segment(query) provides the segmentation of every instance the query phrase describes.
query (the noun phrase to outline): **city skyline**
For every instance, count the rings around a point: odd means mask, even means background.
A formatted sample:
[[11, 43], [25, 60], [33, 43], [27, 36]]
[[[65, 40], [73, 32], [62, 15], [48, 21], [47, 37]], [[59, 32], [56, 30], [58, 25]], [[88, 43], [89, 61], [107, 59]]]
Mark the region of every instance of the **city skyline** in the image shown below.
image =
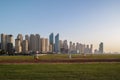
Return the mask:
[[54, 37], [54, 33], [50, 33], [49, 38], [50, 39], [43, 37], [42, 38], [40, 34], [32, 34], [28, 35], [27, 33], [24, 37], [22, 34], [18, 34], [16, 38], [14, 40], [14, 36], [11, 34], [6, 34], [2, 33], [1, 36], [0, 50], [2, 51], [2, 50], [9, 54], [16, 53], [23, 53], [28, 54], [32, 52], [32, 53], [36, 52], [34, 53], [66, 53], [64, 54], [68, 53], [72, 53], [85, 54], [95, 54], [93, 53], [97, 54], [106, 53], [104, 50], [104, 47], [103, 42], [100, 43], [98, 48], [93, 48], [93, 44], [92, 43], [90, 44], [86, 44], [79, 42], [74, 42], [70, 41], [70, 42], [67, 40], [61, 40], [59, 35], [59, 33], [57, 33]]
[[105, 45], [104, 48], [106, 53], [107, 52], [120, 52], [120, 40], [119, 36], [120, 32], [119, 33], [120, 27], [120, 22], [119, 24], [120, 18], [120, 9], [119, 11], [120, 5], [119, 6], [120, 1], [118, 0], [34, 0], [22, 0], [18, 1], [14, 0], [11, 1], [7, 0], [1, 0], [0, 3], [0, 24], [1, 27], [0, 32], [2, 33], [9, 34], [13, 34], [16, 39], [17, 34], [20, 33], [24, 35], [29, 34], [37, 34], [37, 33], [45, 37], [49, 37], [49, 33], [53, 32], [54, 34], [59, 33], [60, 35], [60, 39], [65, 40], [76, 42], [82, 42], [80, 43], [91, 44], [92, 42], [94, 48], [99, 48], [98, 44], [102, 41]]

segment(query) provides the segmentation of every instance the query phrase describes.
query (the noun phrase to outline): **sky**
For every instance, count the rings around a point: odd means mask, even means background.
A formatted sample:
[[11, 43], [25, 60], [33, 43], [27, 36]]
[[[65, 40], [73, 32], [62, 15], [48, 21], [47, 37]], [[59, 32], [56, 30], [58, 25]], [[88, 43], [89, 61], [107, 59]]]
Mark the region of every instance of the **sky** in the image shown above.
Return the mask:
[[49, 37], [49, 33], [53, 32], [55, 36], [58, 32], [60, 35], [60, 39], [63, 40], [67, 39], [68, 41], [79, 42], [85, 44], [93, 44], [94, 48], [98, 49], [99, 43], [102, 42], [104, 43], [104, 48], [105, 52], [120, 52], [120, 4], [120, 0], [0, 0], [0, 33], [11, 34], [15, 35], [14, 36], [15, 39], [18, 33], [20, 33], [24, 35], [27, 34], [37, 34], [37, 33], [41, 35], [41, 37]]

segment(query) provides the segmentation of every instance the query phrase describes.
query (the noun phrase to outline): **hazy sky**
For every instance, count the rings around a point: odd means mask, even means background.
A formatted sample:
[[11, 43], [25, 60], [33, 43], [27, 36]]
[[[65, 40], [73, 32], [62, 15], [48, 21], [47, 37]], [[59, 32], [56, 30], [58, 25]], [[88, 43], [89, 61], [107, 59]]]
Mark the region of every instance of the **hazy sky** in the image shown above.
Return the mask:
[[60, 39], [64, 40], [65, 39], [69, 40], [70, 41], [79, 42], [87, 44], [93, 44], [95, 48], [98, 48], [99, 43], [102, 42], [104, 43], [105, 51], [116, 51], [120, 52], [120, 0], [0, 0], [0, 31], [1, 33], [12, 34], [14, 35], [14, 37], [19, 33], [20, 33], [24, 34], [22, 35], [34, 33], [33, 34], [39, 33], [42, 37], [48, 37], [51, 32], [55, 32], [53, 34], [60, 33]]

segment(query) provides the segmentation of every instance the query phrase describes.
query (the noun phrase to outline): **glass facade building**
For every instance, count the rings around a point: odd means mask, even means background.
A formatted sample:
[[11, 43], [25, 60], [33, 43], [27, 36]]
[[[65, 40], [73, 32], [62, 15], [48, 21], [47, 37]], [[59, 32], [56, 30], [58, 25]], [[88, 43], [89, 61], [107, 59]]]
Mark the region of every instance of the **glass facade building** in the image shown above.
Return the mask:
[[49, 43], [52, 47], [52, 52], [54, 52], [54, 34], [52, 32], [49, 36]]
[[60, 52], [60, 48], [59, 39], [59, 35], [58, 33], [55, 37], [55, 51], [56, 53]]

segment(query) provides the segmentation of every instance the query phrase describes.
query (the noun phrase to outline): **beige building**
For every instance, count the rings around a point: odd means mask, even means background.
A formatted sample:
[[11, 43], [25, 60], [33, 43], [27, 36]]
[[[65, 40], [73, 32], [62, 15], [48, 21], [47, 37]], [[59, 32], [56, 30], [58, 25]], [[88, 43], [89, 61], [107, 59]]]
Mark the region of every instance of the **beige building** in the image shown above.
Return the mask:
[[7, 42], [5, 43], [12, 43], [13, 45], [14, 41], [13, 35], [6, 35], [6, 40]]
[[59, 39], [60, 49], [63, 48], [63, 42], [64, 41], [60, 40]]
[[17, 39], [20, 39], [20, 43], [22, 44], [23, 38], [22, 34], [18, 34], [17, 37]]
[[1, 34], [1, 47], [3, 50], [7, 50], [7, 45], [8, 43], [12, 43], [13, 45], [14, 42], [13, 35], [11, 35]]
[[21, 50], [22, 50], [23, 45], [22, 47], [23, 38], [22, 34], [18, 34], [17, 36], [17, 40], [18, 38], [20, 40]]
[[49, 52], [52, 52], [53, 49], [51, 48], [53, 48], [51, 44], [49, 44]]
[[25, 40], [29, 41], [28, 42], [28, 51], [30, 51], [30, 39], [29, 35], [25, 35]]
[[24, 53], [28, 53], [28, 40], [23, 40], [22, 46], [23, 44], [22, 52]]
[[45, 50], [45, 39], [43, 38], [40, 39], [41, 43], [41, 52], [43, 53], [47, 52]]
[[47, 38], [45, 38], [45, 52], [49, 52], [49, 42]]
[[18, 53], [22, 52], [22, 48], [20, 39], [15, 39], [15, 49], [17, 53]]

